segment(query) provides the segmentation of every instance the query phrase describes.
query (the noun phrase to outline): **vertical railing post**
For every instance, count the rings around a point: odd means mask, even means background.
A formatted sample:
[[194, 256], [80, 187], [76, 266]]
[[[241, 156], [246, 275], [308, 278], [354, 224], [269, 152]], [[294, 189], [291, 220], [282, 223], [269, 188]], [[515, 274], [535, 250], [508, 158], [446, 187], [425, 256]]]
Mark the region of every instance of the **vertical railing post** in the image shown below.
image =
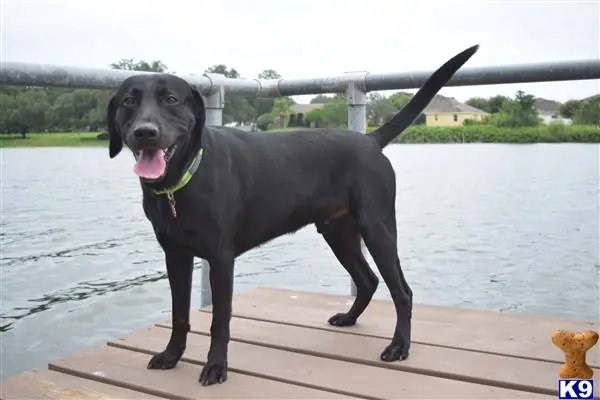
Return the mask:
[[[367, 124], [366, 119], [366, 113], [367, 95], [365, 82], [365, 78], [368, 72], [364, 71], [358, 72], [349, 72], [345, 73], [345, 77], [347, 77], [349, 81], [346, 92], [346, 97], [348, 112], [348, 129], [356, 132], [366, 133]], [[356, 283], [351, 279], [351, 295], [356, 296]]]
[[[206, 73], [204, 75], [208, 77], [211, 81], [211, 89], [208, 95], [205, 96], [206, 125], [217, 126], [222, 126], [223, 122], [222, 117], [224, 105], [224, 82], [225, 76], [220, 74]], [[202, 260], [201, 277], [201, 308], [212, 304], [212, 293], [210, 283], [210, 265], [206, 260]]]

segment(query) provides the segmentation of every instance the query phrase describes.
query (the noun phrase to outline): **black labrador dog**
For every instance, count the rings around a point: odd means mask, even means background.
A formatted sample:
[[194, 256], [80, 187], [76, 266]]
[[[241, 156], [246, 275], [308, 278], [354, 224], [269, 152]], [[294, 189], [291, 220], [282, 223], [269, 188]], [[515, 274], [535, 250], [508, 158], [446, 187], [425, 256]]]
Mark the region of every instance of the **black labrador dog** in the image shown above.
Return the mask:
[[349, 311], [333, 315], [328, 322], [336, 326], [352, 326], [368, 305], [378, 285], [378, 279], [362, 255], [361, 236], [390, 292], [396, 311], [397, 320], [392, 341], [379, 356], [384, 362], [408, 358], [411, 332], [412, 292], [403, 275], [397, 253], [397, 239], [395, 211], [395, 171], [381, 150], [415, 120], [439, 90], [478, 49], [476, 45], [456, 55], [435, 71], [407, 105], [393, 119], [370, 134], [334, 129], [312, 129], [275, 133], [249, 133], [231, 128], [206, 126], [204, 101], [200, 93], [183, 79], [169, 74], [138, 74], [123, 81], [108, 106], [109, 155], [112, 159], [121, 151], [124, 142], [136, 159], [134, 171], [140, 178], [145, 216], [151, 221], [158, 242], [164, 251], [172, 299], [172, 333], [164, 351], [152, 357], [148, 365], [150, 369], [170, 369], [176, 365], [184, 353], [188, 331], [193, 264], [194, 256], [209, 262], [213, 305], [210, 349], [199, 379], [204, 386], [227, 380], [227, 360], [234, 275], [234, 259], [245, 252], [282, 235], [294, 232], [309, 224], [314, 224], [357, 287], [357, 295]]

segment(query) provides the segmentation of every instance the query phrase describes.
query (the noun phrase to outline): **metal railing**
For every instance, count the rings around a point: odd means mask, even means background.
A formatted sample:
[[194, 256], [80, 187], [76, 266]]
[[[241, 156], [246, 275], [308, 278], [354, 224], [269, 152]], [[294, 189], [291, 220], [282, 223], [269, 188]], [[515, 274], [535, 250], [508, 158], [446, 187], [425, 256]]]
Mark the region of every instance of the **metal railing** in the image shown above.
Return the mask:
[[[387, 90], [412, 89], [421, 87], [434, 71], [420, 71], [400, 73], [371, 73], [364, 71], [358, 71], [336, 76], [306, 79], [281, 79], [273, 80], [251, 79], [232, 79], [219, 74], [187, 75], [177, 74], [201, 91], [206, 100], [206, 120], [208, 125], [222, 125], [222, 116], [225, 93], [238, 93], [261, 97], [275, 97], [297, 95], [335, 93], [346, 93], [348, 112], [348, 129], [366, 133], [366, 115], [367, 93], [372, 91]], [[581, 60], [482, 67], [462, 68], [453, 76], [445, 86], [468, 86], [498, 84], [547, 82], [600, 79], [600, 59], [586, 59]], [[125, 78], [141, 72], [109, 69], [103, 69], [11, 62], [2, 62], [0, 66], [0, 85], [109, 89], [116, 88]], [[203, 261], [201, 283], [201, 306], [209, 305], [212, 301], [207, 262]], [[351, 294], [356, 295], [356, 287], [351, 280]]]

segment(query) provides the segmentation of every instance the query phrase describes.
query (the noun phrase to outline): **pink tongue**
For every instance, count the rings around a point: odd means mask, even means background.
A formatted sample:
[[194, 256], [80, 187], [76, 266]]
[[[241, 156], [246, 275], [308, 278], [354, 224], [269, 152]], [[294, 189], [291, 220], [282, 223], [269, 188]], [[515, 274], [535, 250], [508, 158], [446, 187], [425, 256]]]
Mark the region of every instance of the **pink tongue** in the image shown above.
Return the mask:
[[140, 152], [140, 156], [133, 169], [134, 173], [140, 177], [150, 179], [156, 179], [163, 175], [165, 171], [166, 165], [164, 158], [164, 150], [144, 150]]

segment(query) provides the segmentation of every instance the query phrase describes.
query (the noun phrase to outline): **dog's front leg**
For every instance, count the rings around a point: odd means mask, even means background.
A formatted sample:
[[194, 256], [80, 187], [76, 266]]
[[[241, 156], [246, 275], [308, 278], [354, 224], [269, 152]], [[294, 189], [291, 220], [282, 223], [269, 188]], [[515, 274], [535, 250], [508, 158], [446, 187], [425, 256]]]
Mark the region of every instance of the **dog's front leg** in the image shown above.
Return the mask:
[[193, 255], [183, 249], [170, 241], [167, 236], [157, 235], [158, 240], [165, 254], [166, 265], [170, 287], [172, 302], [172, 329], [170, 339], [164, 351], [155, 355], [150, 361], [147, 367], [150, 369], [169, 369], [174, 368], [183, 355], [186, 347], [187, 335], [190, 329], [189, 318], [193, 268]]
[[221, 383], [227, 380], [227, 356], [228, 344], [230, 337], [230, 323], [232, 308], [234, 257], [233, 251], [221, 251], [220, 254], [209, 261], [210, 266], [210, 270], [209, 274], [212, 293], [212, 321], [210, 330], [211, 334], [211, 342], [206, 364], [201, 373], [199, 379], [202, 385], [211, 385], [215, 383]]

